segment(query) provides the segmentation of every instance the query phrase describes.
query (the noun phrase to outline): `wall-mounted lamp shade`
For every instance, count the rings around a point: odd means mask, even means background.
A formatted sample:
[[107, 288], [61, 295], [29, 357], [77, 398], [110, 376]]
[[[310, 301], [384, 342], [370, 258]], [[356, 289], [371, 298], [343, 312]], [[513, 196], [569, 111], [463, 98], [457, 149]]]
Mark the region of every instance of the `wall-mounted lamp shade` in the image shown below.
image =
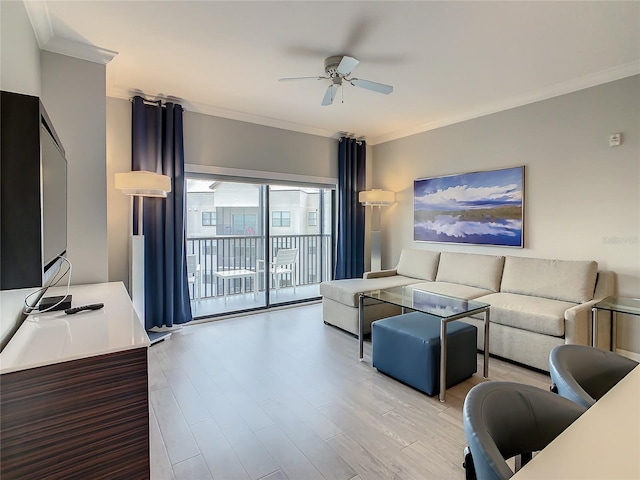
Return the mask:
[[168, 192], [171, 192], [171, 178], [168, 176], [146, 171], [133, 171], [125, 173], [115, 173], [115, 187], [127, 195], [149, 197], [166, 197]]
[[386, 191], [379, 189], [371, 189], [373, 190], [359, 192], [359, 202], [366, 206], [389, 206], [395, 202], [395, 193], [390, 191]]

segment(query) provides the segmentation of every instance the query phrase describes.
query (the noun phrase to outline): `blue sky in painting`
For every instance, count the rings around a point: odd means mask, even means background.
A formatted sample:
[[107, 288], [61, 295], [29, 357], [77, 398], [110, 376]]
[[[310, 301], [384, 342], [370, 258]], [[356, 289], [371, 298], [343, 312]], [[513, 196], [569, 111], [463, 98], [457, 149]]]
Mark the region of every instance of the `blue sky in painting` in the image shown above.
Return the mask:
[[498, 206], [520, 206], [522, 202], [522, 167], [483, 172], [479, 172], [418, 180], [414, 181], [414, 201], [416, 210], [467, 210], [479, 208], [490, 208]]

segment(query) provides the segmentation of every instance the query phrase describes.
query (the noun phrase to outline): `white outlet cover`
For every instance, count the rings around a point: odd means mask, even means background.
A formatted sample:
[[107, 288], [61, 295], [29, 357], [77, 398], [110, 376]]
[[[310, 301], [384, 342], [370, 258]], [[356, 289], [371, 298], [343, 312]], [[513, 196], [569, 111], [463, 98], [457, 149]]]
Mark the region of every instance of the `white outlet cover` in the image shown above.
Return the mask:
[[609, 137], [609, 147], [618, 146], [621, 144], [621, 136], [620, 132], [615, 134], [611, 134]]

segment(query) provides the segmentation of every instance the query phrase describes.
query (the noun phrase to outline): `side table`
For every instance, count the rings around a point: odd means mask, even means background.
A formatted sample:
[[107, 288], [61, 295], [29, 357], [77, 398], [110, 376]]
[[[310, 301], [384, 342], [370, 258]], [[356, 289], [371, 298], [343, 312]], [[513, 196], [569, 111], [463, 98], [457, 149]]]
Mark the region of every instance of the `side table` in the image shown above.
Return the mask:
[[640, 316], [640, 299], [627, 297], [618, 297], [612, 296], [604, 299], [604, 300], [593, 305], [592, 310], [592, 346], [597, 346], [597, 310], [603, 310], [611, 312], [611, 351], [615, 352], [616, 348], [616, 326], [617, 321], [616, 316], [617, 312], [631, 315]]

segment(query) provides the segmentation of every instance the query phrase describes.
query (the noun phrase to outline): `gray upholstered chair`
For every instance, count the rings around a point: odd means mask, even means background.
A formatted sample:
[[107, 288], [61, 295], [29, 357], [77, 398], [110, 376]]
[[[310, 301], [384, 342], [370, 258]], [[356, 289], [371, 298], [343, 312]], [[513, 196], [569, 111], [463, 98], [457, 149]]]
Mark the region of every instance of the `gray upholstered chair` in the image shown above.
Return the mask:
[[551, 391], [575, 402], [587, 408], [591, 406], [639, 364], [635, 361], [612, 352], [581, 345], [562, 345], [556, 347], [550, 352], [549, 365], [552, 382]]
[[[586, 408], [545, 390], [517, 383], [492, 381], [473, 386], [465, 400], [463, 410], [463, 423], [471, 458], [466, 454], [464, 465], [468, 478], [477, 478], [481, 480], [501, 480], [510, 478], [514, 473], [505, 461], [509, 458], [522, 456], [522, 465], [531, 458], [532, 453], [544, 448], [584, 412]], [[520, 467], [520, 459], [516, 458], [516, 468]]]

